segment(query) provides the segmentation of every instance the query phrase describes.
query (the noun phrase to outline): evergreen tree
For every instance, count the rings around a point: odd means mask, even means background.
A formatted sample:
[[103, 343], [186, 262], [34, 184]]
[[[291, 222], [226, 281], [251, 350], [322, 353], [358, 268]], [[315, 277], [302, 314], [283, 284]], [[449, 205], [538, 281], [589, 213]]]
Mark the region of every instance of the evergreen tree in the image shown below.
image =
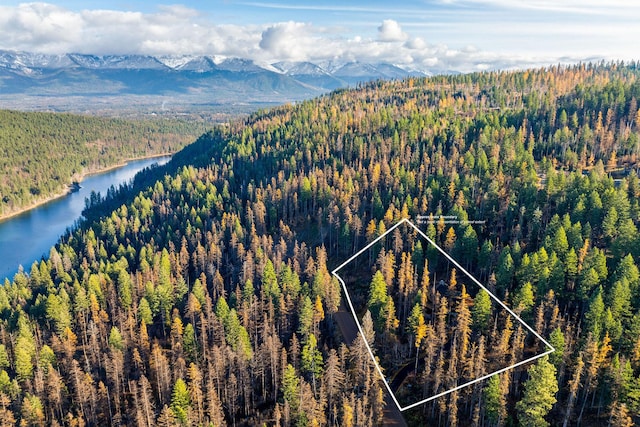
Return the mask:
[[418, 359], [419, 355], [419, 351], [421, 344], [423, 340], [427, 335], [428, 327], [425, 322], [425, 321], [420, 304], [416, 303], [414, 306], [408, 319], [408, 326], [409, 332], [413, 335], [414, 339], [414, 345], [416, 353], [415, 371], [417, 372]]
[[385, 322], [384, 312], [385, 308], [388, 308], [387, 304], [389, 299], [387, 291], [387, 284], [382, 273], [378, 270], [374, 275], [369, 290], [369, 296], [367, 305], [368, 309], [371, 313], [378, 330], [382, 330]]
[[529, 378], [524, 384], [524, 391], [522, 399], [516, 405], [519, 423], [524, 427], [535, 427], [548, 426], [549, 424], [545, 418], [553, 406], [556, 402], [556, 394], [558, 391], [558, 383], [556, 377], [556, 369], [545, 356], [528, 370]]
[[563, 361], [565, 348], [565, 339], [563, 334], [560, 328], [555, 328], [551, 333], [549, 339], [549, 343], [556, 350], [549, 355], [549, 361], [558, 369]]
[[479, 331], [486, 331], [491, 321], [492, 309], [492, 302], [489, 293], [483, 289], [481, 289], [476, 296], [472, 310], [472, 323]]
[[282, 381], [282, 391], [284, 399], [288, 404], [294, 414], [297, 413], [297, 409], [299, 406], [300, 381], [295, 369], [291, 364], [288, 364], [285, 369]]
[[485, 411], [487, 418], [492, 425], [500, 425], [506, 411], [505, 405], [506, 405], [505, 399], [500, 386], [500, 375], [493, 375], [488, 379], [483, 392]]
[[153, 315], [149, 304], [147, 299], [143, 297], [140, 301], [138, 305], [138, 312], [139, 320], [145, 324], [149, 325], [153, 323]]
[[279, 297], [281, 291], [277, 280], [277, 276], [275, 271], [274, 266], [271, 260], [267, 260], [264, 269], [262, 278], [262, 282], [263, 290], [265, 297], [270, 298], [275, 302]]
[[173, 414], [182, 425], [186, 425], [188, 420], [188, 413], [190, 409], [191, 401], [189, 391], [185, 382], [180, 377], [174, 385], [171, 397], [171, 403], [170, 407]]

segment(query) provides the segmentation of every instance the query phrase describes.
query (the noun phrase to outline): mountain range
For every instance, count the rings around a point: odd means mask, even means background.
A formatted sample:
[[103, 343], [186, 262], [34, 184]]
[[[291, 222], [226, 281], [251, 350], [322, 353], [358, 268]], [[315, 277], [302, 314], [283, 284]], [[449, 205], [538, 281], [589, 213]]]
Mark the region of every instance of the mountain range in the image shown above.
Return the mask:
[[242, 105], [260, 103], [280, 103], [306, 99], [339, 88], [355, 86], [359, 83], [379, 79], [400, 79], [412, 76], [428, 76], [429, 72], [421, 70], [410, 70], [388, 63], [338, 62], [332, 61], [320, 64], [308, 62], [279, 62], [271, 64], [259, 64], [247, 59], [189, 55], [173, 56], [121, 55], [93, 55], [72, 53], [55, 55], [0, 50], [0, 101], [6, 108], [69, 110], [108, 108], [112, 109], [160, 106], [165, 109], [174, 106], [188, 107], [207, 105]]

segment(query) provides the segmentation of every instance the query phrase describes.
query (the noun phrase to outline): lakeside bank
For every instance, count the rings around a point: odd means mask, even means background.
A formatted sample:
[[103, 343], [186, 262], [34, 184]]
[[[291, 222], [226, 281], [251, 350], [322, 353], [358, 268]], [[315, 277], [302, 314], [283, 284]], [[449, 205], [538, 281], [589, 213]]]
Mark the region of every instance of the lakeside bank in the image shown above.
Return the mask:
[[45, 196], [41, 199], [28, 205], [6, 213], [0, 214], [0, 223], [28, 212], [32, 210], [69, 195], [75, 192], [74, 184], [82, 184], [83, 180], [89, 177], [109, 172], [123, 167], [132, 162], [172, 156], [175, 153], [159, 153], [146, 156], [142, 156], [124, 159], [115, 164], [100, 169], [84, 172], [81, 174], [74, 174], [70, 183], [65, 184], [62, 190], [48, 196]]

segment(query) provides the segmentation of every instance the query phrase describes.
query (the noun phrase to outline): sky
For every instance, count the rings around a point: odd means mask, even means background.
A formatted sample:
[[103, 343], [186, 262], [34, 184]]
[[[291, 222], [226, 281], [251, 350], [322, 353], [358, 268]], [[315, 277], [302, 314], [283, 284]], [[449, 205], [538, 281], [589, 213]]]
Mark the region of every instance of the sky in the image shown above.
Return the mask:
[[284, 61], [307, 61], [322, 63], [353, 61], [393, 63], [411, 69], [434, 71], [465, 71], [523, 68], [561, 63], [607, 60], [640, 60], [640, 2], [636, 0], [453, 0], [369, 1], [211, 0], [197, 0], [180, 3], [162, 3], [139, 0], [65, 0], [32, 3], [4, 0], [0, 6], [0, 49], [56, 54], [73, 53], [98, 54], [191, 55], [213, 55], [248, 58], [262, 64]]

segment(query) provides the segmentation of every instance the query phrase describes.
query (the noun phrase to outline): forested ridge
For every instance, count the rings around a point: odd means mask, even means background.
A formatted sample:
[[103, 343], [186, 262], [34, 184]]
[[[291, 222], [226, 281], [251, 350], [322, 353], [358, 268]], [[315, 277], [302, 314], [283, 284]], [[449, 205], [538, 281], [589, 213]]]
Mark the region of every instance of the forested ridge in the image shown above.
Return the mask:
[[[329, 272], [403, 218], [454, 216], [462, 223], [448, 224], [441, 220], [422, 225], [424, 232], [517, 312], [558, 350], [547, 357], [403, 413], [410, 425], [632, 426], [640, 422], [640, 198], [640, 183], [636, 168], [640, 127], [638, 64], [610, 63], [513, 72], [498, 72], [372, 83], [308, 101], [256, 113], [246, 119], [213, 129], [176, 155], [156, 183], [147, 188], [111, 196], [121, 206], [98, 216], [100, 206], [91, 206], [93, 220], [63, 238], [48, 256], [0, 287], [0, 425], [241, 425], [352, 426], [383, 425], [385, 390], [361, 338], [344, 343], [334, 315], [340, 309], [341, 288]], [[393, 250], [393, 235], [362, 270], [372, 281], [363, 302], [372, 316], [369, 330], [382, 335], [409, 314], [399, 337], [413, 347], [416, 396], [432, 396], [438, 377], [450, 382], [483, 370], [482, 351], [506, 350], [505, 358], [519, 357], [530, 345], [517, 325], [510, 324], [481, 293], [467, 294], [461, 278], [425, 248]], [[434, 355], [424, 334], [443, 332], [442, 321], [454, 329], [456, 358]], [[433, 292], [421, 292], [425, 279], [443, 278], [455, 301], [450, 308]], [[401, 281], [414, 290], [391, 304], [385, 290], [396, 298]], [[487, 348], [480, 335], [502, 347]], [[466, 224], [464, 220], [484, 220], [484, 224]]]
[[66, 189], [71, 183], [84, 175], [116, 165], [127, 159], [174, 152], [180, 149], [203, 131], [203, 125], [174, 119], [126, 120], [122, 119], [93, 117], [60, 113], [24, 112], [0, 109], [0, 216], [6, 215], [46, 199]]

